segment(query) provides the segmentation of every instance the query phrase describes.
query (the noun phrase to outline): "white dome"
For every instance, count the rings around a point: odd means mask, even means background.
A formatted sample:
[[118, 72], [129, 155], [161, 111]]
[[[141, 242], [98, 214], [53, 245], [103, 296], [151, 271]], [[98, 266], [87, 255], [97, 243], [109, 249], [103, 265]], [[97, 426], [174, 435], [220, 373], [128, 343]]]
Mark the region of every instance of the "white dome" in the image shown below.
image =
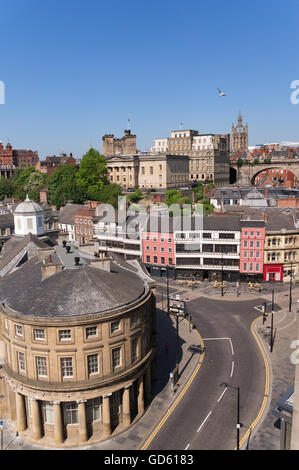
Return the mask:
[[19, 214], [34, 213], [43, 212], [43, 210], [38, 204], [34, 202], [29, 199], [28, 195], [27, 194], [26, 200], [19, 204], [16, 208], [14, 212], [15, 214]]

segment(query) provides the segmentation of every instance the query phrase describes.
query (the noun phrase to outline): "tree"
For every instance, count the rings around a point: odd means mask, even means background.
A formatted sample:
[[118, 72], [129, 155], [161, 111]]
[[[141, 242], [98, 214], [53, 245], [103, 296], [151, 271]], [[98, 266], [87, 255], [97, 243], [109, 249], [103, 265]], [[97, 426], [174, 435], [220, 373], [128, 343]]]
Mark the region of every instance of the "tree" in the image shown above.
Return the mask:
[[137, 189], [135, 192], [129, 195], [128, 194], [128, 199], [133, 203], [135, 203], [141, 200], [142, 198], [143, 200], [143, 196], [142, 193], [140, 189]]
[[14, 196], [20, 199], [25, 199], [27, 193], [31, 199], [39, 201], [40, 199], [40, 190], [44, 188], [47, 184], [48, 176], [35, 169], [35, 167], [29, 167], [22, 171], [18, 169], [13, 179], [14, 186], [15, 184]]
[[8, 178], [1, 177], [0, 180], [0, 200], [2, 200], [6, 197], [5, 196], [9, 197], [13, 196], [13, 194], [15, 190], [15, 186], [14, 182], [10, 179], [6, 179]]
[[238, 168], [240, 168], [243, 164], [244, 163], [243, 159], [239, 158], [238, 157], [237, 164]]
[[51, 175], [48, 180], [48, 192], [49, 200], [50, 204], [55, 205], [59, 209], [63, 205], [67, 204], [67, 201], [71, 200], [75, 203], [82, 204], [86, 199], [86, 195], [82, 188], [78, 186], [77, 181], [77, 170], [75, 165], [62, 165], [57, 167]]
[[89, 199], [106, 203], [111, 204], [115, 207], [117, 207], [118, 196], [121, 196], [121, 190], [119, 185], [110, 183], [108, 176], [107, 162], [104, 156], [94, 149], [92, 147], [82, 158], [77, 175], [77, 184], [81, 192], [86, 194], [86, 199]]

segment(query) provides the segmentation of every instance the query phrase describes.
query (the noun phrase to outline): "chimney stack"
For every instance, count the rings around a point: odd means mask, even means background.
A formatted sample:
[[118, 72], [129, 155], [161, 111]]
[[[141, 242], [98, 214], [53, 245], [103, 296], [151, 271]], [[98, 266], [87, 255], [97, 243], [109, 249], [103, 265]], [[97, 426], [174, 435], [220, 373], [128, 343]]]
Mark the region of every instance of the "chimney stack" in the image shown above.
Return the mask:
[[44, 280], [58, 272], [62, 271], [62, 264], [59, 262], [52, 263], [52, 257], [50, 254], [47, 260], [45, 259], [43, 260], [41, 268], [42, 272], [42, 280]]

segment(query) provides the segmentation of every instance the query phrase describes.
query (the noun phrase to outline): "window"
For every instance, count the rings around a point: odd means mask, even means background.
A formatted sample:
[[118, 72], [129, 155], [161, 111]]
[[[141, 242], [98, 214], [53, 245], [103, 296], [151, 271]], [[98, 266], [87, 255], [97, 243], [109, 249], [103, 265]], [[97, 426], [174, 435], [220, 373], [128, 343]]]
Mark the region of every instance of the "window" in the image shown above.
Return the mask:
[[45, 338], [45, 333], [43, 329], [34, 329], [34, 339], [37, 340], [44, 340]]
[[91, 337], [96, 337], [97, 335], [97, 327], [95, 326], [91, 326], [93, 327], [87, 327], [86, 330], [86, 337], [87, 339]]
[[150, 257], [148, 254], [146, 257], [146, 262], [149, 263], [150, 263]]
[[87, 422], [90, 423], [101, 419], [101, 397], [97, 398], [91, 399], [87, 401], [86, 408]]
[[72, 358], [68, 357], [69, 358], [61, 358], [61, 369], [62, 377], [72, 377], [73, 375], [73, 371]]
[[248, 244], [247, 240], [245, 240], [243, 244], [244, 248], [247, 248]]
[[161, 257], [161, 264], [165, 264], [165, 257]]
[[71, 330], [67, 329], [69, 330], [59, 330], [59, 341], [67, 341], [71, 340]]
[[24, 372], [26, 371], [25, 362], [25, 357], [24, 353], [20, 352], [18, 352], [18, 364], [19, 372]]
[[110, 327], [111, 333], [113, 333], [120, 330], [120, 321], [112, 321]]
[[256, 241], [256, 248], [260, 248], [260, 241]]
[[71, 424], [77, 424], [78, 422], [78, 406], [76, 402], [68, 402], [64, 403], [64, 413], [65, 423], [66, 425]]
[[168, 253], [172, 253], [172, 248], [170, 246], [168, 249]]
[[256, 232], [256, 236], [259, 237], [261, 236], [261, 232]]
[[157, 246], [154, 246], [153, 249], [154, 252], [158, 251], [157, 250]]
[[157, 263], [157, 256], [152, 257], [155, 259], [153, 261], [156, 265]]
[[244, 232], [244, 236], [248, 236], [248, 232], [246, 232], [248, 231]]
[[15, 334], [18, 336], [23, 336], [23, 330], [22, 326], [18, 325], [16, 325], [15, 328]]
[[248, 255], [248, 254], [247, 250], [246, 252], [245, 250], [243, 255], [246, 259]]
[[121, 348], [119, 347], [112, 349], [112, 367], [113, 371], [118, 367], [122, 366], [121, 365]]
[[258, 263], [256, 263], [256, 271], [259, 272], [260, 270], [260, 264]]
[[138, 338], [134, 338], [131, 343], [131, 362], [134, 363], [138, 358]]
[[250, 251], [250, 258], [252, 258], [254, 254], [253, 251]]
[[36, 357], [36, 366], [37, 376], [40, 377], [47, 377], [47, 361], [45, 357]]
[[250, 263], [249, 266], [249, 270], [252, 271], [253, 271], [253, 263]]
[[173, 262], [172, 258], [168, 258], [170, 259], [168, 260], [170, 265], [174, 264], [173, 263]]
[[161, 247], [160, 250], [162, 252], [164, 252], [165, 251], [164, 247]]
[[51, 402], [47, 401], [43, 401], [42, 403], [43, 413], [44, 423], [53, 425], [54, 423], [54, 404]]
[[254, 242], [252, 241], [250, 241], [250, 248], [253, 248], [254, 246]]
[[95, 374], [99, 372], [98, 355], [99, 354], [92, 354], [87, 357], [88, 369], [88, 375]]
[[130, 315], [130, 325], [131, 327], [137, 323], [138, 321], [138, 313], [136, 312], [132, 312]]
[[259, 258], [260, 256], [260, 252], [258, 251], [256, 251], [256, 256], [254, 257]]
[[243, 263], [243, 271], [247, 271], [247, 263]]

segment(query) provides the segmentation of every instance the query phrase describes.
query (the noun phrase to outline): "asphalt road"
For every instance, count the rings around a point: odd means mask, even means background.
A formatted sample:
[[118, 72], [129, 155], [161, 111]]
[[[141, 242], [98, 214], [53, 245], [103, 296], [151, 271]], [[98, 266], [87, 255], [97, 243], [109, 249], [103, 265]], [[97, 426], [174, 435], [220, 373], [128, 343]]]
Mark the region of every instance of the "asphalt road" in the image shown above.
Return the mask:
[[187, 392], [148, 446], [148, 450], [233, 450], [236, 445], [237, 393], [235, 389], [222, 387], [220, 383], [225, 382], [234, 387], [240, 387], [240, 420], [242, 424], [240, 435], [241, 439], [258, 415], [264, 398], [266, 374], [264, 360], [250, 329], [253, 320], [260, 315], [254, 307], [261, 304], [263, 300], [255, 300], [236, 302], [212, 300], [201, 298], [188, 302], [188, 313], [192, 313], [192, 319], [204, 341], [206, 349], [203, 364]]

